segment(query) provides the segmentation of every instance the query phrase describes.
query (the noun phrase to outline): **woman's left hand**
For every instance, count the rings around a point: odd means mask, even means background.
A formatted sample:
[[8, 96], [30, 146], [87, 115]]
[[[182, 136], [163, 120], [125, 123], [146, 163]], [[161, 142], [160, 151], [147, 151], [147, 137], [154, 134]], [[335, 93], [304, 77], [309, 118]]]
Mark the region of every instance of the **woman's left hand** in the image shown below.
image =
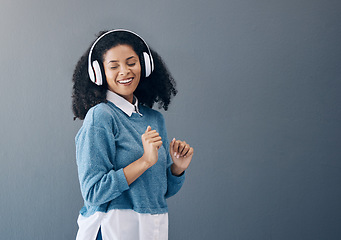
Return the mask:
[[192, 159], [192, 158], [194, 151], [192, 147], [184, 141], [176, 140], [175, 138], [171, 141], [170, 146], [170, 154], [172, 158], [173, 162], [171, 169], [173, 175], [181, 175], [188, 167]]

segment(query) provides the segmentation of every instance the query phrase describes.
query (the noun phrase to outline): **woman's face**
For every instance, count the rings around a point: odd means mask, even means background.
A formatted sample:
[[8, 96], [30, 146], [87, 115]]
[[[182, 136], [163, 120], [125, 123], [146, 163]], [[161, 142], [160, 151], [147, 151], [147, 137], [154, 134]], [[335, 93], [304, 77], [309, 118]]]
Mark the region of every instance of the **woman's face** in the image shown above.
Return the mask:
[[139, 84], [141, 72], [141, 67], [140, 62], [138, 56], [130, 45], [119, 45], [110, 49], [104, 54], [103, 59], [104, 70], [109, 89], [127, 100], [131, 103], [133, 102], [133, 94]]

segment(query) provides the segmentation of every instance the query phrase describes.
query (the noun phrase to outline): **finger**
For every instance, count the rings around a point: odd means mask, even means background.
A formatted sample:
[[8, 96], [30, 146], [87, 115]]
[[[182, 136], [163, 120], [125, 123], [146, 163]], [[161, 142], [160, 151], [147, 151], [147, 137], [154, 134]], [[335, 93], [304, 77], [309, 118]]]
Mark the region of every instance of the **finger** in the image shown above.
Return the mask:
[[191, 147], [186, 155], [186, 157], [189, 157], [193, 155], [194, 153], [194, 149]]
[[143, 132], [143, 135], [147, 136], [148, 135], [153, 134], [158, 132], [156, 130], [152, 130], [148, 128], [147, 129], [144, 134]]
[[186, 146], [187, 145], [185, 141], [184, 141], [180, 143], [179, 148], [179, 153], [178, 151], [179, 155], [183, 156], [183, 152]]
[[152, 138], [159, 137], [159, 133], [155, 131], [156, 132], [151, 132], [153, 131], [146, 133], [145, 136], [146, 139], [151, 139]]
[[161, 147], [163, 142], [160, 140], [161, 141], [154, 142], [153, 145], [155, 147], [158, 149]]
[[152, 131], [147, 128], [146, 132], [142, 135], [142, 138], [146, 140], [152, 137], [158, 136], [159, 134], [154, 130], [152, 130]]
[[159, 136], [152, 138], [149, 139], [149, 142], [153, 143], [161, 141], [163, 139]]
[[177, 139], [174, 143], [173, 148], [174, 154], [173, 154], [176, 158], [178, 154], [178, 150], [180, 141], [178, 140]]
[[144, 134], [148, 135], [151, 134], [158, 133], [155, 129], [153, 130], [150, 129], [149, 131], [144, 133]]
[[187, 143], [181, 154], [183, 157], [186, 157], [188, 152], [190, 149], [189, 143], [188, 145]]
[[170, 143], [170, 154], [173, 155], [174, 153], [173, 147], [174, 147], [175, 138], [174, 137]]
[[150, 131], [151, 131], [151, 127], [149, 126], [148, 126], [145, 132], [146, 133]]
[[179, 158], [180, 157], [184, 147], [184, 145], [182, 141], [178, 140], [177, 143], [178, 141], [178, 146], [176, 151], [177, 151], [176, 157]]
[[158, 132], [155, 130], [150, 130], [148, 131], [147, 131], [143, 134], [148, 135], [153, 134]]

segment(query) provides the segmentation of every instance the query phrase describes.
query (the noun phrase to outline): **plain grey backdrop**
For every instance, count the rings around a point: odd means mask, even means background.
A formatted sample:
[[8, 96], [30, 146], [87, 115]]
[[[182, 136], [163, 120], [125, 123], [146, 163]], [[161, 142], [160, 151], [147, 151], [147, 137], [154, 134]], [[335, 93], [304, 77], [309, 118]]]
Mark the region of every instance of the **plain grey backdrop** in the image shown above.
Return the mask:
[[74, 239], [77, 231], [76, 219], [83, 202], [80, 194], [75, 157], [74, 137], [83, 122], [74, 120], [71, 108], [71, 80], [75, 64], [91, 43], [99, 31], [115, 28], [125, 28], [138, 32], [163, 57], [177, 82], [178, 94], [165, 114], [169, 139], [174, 137], [185, 140], [195, 148], [195, 156], [187, 174], [185, 185], [178, 194], [169, 200], [170, 218], [170, 239], [235, 239], [242, 240], [341, 239], [341, 107], [341, 14], [340, 0], [204, 0], [144, 0], [98, 0], [60, 0], [56, 1], [32, 0], [2, 0], [0, 8], [1, 49], [0, 128], [0, 239]]

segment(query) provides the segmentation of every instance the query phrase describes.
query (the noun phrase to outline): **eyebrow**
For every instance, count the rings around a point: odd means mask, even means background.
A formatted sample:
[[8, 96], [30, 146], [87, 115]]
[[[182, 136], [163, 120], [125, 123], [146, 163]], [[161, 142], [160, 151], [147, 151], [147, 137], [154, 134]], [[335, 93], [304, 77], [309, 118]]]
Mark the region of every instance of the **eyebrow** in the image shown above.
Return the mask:
[[[113, 63], [120, 62], [118, 60], [111, 60], [107, 63]], [[136, 57], [134, 56], [132, 56], [128, 58], [125, 60], [129, 60]]]

